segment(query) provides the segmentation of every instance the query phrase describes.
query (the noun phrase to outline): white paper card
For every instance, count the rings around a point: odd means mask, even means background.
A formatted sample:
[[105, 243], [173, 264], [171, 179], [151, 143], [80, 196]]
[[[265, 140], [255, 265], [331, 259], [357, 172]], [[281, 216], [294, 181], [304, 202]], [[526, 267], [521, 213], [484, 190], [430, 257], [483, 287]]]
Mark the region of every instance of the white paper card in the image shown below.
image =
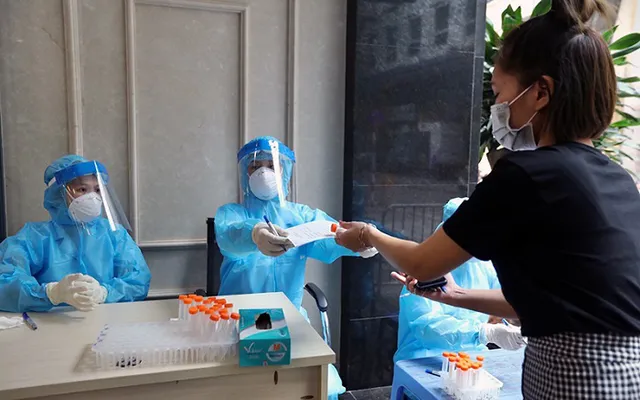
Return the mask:
[[331, 226], [335, 223], [330, 221], [314, 221], [309, 223], [304, 224], [293, 227], [286, 230], [290, 236], [286, 237], [292, 242], [296, 248], [315, 241], [330, 238], [334, 238], [335, 234], [331, 232]]

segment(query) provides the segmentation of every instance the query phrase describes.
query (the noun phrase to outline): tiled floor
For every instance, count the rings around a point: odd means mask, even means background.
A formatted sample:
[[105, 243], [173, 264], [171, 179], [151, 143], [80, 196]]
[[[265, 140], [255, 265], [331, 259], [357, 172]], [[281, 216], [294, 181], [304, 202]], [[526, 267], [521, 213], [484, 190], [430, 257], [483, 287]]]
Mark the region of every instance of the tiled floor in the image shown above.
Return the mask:
[[340, 396], [340, 400], [389, 400], [391, 393], [391, 387], [383, 387], [379, 388], [367, 389], [362, 390], [352, 391], [346, 393]]

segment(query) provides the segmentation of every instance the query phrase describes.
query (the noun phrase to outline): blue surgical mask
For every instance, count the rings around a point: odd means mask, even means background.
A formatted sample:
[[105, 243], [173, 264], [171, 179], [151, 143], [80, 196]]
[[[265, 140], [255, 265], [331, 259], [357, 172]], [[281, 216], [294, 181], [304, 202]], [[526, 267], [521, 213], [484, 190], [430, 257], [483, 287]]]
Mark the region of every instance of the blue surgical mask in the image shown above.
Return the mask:
[[512, 101], [493, 105], [491, 109], [492, 134], [498, 143], [507, 149], [512, 151], [535, 150], [537, 146], [535, 139], [531, 122], [537, 114], [536, 111], [533, 115], [522, 127], [515, 129], [510, 127], [510, 106], [522, 97], [533, 86], [530, 86], [521, 93]]

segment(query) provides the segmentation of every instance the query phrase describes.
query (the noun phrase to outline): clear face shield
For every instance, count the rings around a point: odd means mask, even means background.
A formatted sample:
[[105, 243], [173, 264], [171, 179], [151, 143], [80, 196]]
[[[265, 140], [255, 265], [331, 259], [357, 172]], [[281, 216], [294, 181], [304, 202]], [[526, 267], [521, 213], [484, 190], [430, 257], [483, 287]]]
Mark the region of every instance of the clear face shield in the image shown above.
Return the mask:
[[245, 205], [251, 199], [259, 201], [276, 203], [283, 207], [287, 206], [287, 201], [290, 191], [290, 185], [295, 163], [295, 157], [290, 149], [274, 139], [256, 139], [243, 147], [238, 154], [238, 161], [240, 184], [242, 191], [242, 201]]
[[90, 227], [101, 220], [105, 220], [110, 230], [116, 231], [119, 225], [131, 232], [131, 227], [114, 190], [109, 184], [109, 177], [105, 166], [97, 161], [89, 161], [73, 165], [60, 171], [55, 174], [55, 184], [60, 186], [61, 193], [68, 208], [69, 217], [80, 227], [90, 232]]

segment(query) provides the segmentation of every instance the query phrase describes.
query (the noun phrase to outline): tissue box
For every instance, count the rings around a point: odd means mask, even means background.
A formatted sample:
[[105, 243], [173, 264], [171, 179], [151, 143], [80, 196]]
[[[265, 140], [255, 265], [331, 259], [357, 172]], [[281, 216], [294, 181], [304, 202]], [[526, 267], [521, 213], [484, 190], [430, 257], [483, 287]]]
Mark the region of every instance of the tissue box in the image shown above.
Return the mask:
[[290, 335], [282, 309], [242, 309], [238, 311], [240, 315], [239, 328], [239, 366], [244, 367], [278, 365], [289, 365], [291, 361], [291, 342]]

